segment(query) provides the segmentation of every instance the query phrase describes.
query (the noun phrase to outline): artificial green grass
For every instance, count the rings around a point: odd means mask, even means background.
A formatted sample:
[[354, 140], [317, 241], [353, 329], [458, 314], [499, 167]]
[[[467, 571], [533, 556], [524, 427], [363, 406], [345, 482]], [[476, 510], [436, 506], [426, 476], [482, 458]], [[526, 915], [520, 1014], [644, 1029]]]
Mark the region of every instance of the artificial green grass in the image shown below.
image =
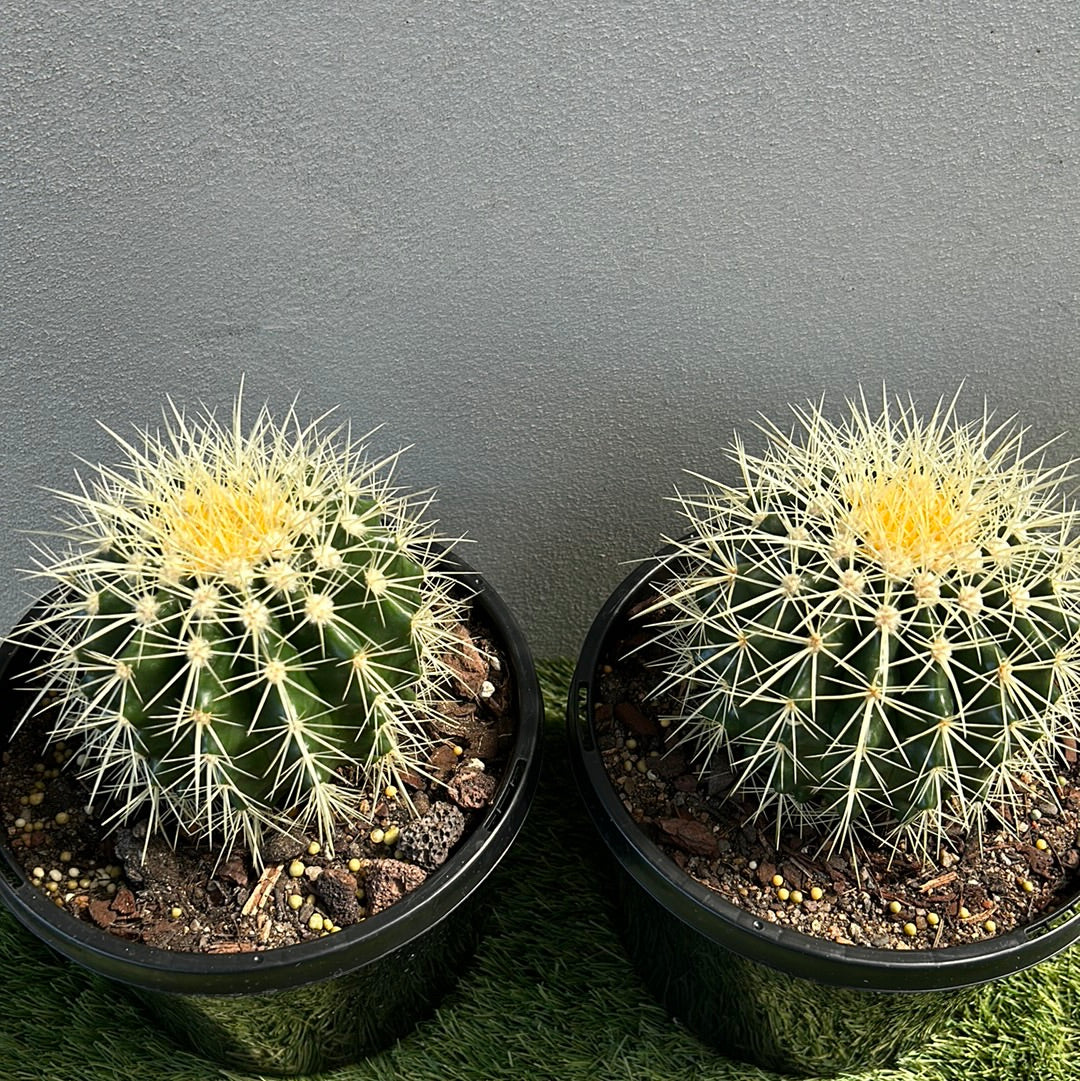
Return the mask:
[[[726, 1059], [671, 1022], [646, 993], [624, 955], [613, 927], [611, 908], [597, 881], [597, 844], [574, 793], [563, 743], [563, 710], [571, 667], [564, 661], [540, 665], [548, 715], [546, 757], [539, 796], [521, 836], [496, 873], [497, 909], [476, 957], [436, 1015], [392, 1048], [363, 1062], [318, 1075], [330, 1081], [496, 1079], [625, 1079], [629, 1081], [770, 1081], [783, 1076]], [[0, 978], [5, 993], [0, 1028], [0, 1080], [5, 1081], [104, 1081], [151, 1078], [161, 1081], [250, 1081], [257, 1076], [213, 1067], [153, 1031], [134, 1002], [42, 948], [5, 913], [0, 913]], [[848, 1081], [1071, 1081], [1080, 1074], [1080, 947], [1058, 958], [1006, 982], [981, 989], [958, 1020], [919, 1051], [902, 1059], [896, 1068], [838, 1075]]]

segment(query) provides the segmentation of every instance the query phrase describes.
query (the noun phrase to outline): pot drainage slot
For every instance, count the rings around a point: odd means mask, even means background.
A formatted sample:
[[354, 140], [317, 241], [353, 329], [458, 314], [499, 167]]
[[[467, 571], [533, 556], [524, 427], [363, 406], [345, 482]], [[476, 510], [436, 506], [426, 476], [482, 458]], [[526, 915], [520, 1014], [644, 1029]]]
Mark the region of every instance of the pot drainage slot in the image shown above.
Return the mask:
[[580, 682], [574, 690], [571, 708], [573, 715], [573, 720], [577, 727], [582, 748], [585, 752], [590, 753], [595, 749], [595, 745], [590, 722], [588, 684], [587, 682]]
[[502, 793], [502, 798], [492, 805], [484, 820], [484, 827], [487, 833], [493, 833], [503, 817], [508, 806], [512, 801], [525, 773], [526, 764], [524, 760], [519, 759], [515, 765]]
[[5, 851], [0, 859], [0, 877], [10, 889], [15, 890], [24, 885], [26, 881], [24, 874], [8, 853]]
[[1080, 915], [1080, 899], [1076, 899], [1070, 904], [1058, 910], [1040, 922], [1026, 929], [1026, 937], [1030, 939], [1038, 938], [1057, 929]]

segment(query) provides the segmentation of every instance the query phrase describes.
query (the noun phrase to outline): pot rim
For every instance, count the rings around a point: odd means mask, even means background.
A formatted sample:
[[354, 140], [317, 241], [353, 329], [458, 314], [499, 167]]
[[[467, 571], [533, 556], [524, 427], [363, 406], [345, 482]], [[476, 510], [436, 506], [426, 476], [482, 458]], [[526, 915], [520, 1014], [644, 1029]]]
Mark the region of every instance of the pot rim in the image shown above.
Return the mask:
[[[4, 843], [0, 843], [0, 897], [21, 925], [67, 958], [110, 979], [143, 989], [205, 995], [253, 993], [288, 989], [340, 975], [379, 960], [404, 947], [455, 912], [490, 875], [510, 847], [522, 827], [538, 783], [543, 733], [543, 702], [535, 666], [523, 632], [507, 606], [486, 580], [457, 554], [444, 552], [442, 558], [496, 632], [514, 678], [515, 735], [496, 793], [482, 817], [444, 863], [413, 891], [380, 913], [315, 941], [261, 951], [215, 954], [168, 950], [126, 941], [57, 907], [28, 881], [22, 867]], [[6, 639], [0, 647], [0, 674], [4, 673], [22, 648]]]
[[597, 614], [584, 640], [570, 684], [567, 712], [571, 765], [579, 791], [590, 817], [623, 872], [669, 912], [708, 939], [748, 959], [789, 974], [832, 986], [895, 992], [937, 991], [975, 986], [1044, 961], [1080, 939], [1080, 892], [1068, 903], [1016, 930], [984, 941], [934, 949], [891, 950], [832, 942], [767, 922], [724, 898], [686, 873], [638, 827], [611, 785], [599, 753], [593, 721], [595, 681], [609, 635], [639, 591], [658, 575], [678, 551], [673, 544], [649, 559], [641, 560], [614, 590]]

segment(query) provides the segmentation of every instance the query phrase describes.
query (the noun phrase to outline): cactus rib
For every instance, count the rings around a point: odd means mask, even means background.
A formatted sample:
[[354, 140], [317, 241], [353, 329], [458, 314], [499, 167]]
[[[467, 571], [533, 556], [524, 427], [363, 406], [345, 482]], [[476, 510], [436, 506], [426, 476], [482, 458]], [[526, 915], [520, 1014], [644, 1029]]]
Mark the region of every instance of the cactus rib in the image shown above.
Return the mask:
[[454, 651], [465, 602], [441, 556], [442, 542], [425, 518], [431, 496], [406, 494], [392, 483], [397, 454], [373, 461], [345, 427], [324, 431], [324, 417], [302, 426], [293, 407], [279, 425], [264, 407], [247, 430], [241, 414], [241, 393], [227, 425], [205, 412], [193, 420], [173, 405], [163, 433], [116, 439], [126, 459], [120, 467], [95, 466], [93, 477], [72, 493], [57, 493], [68, 509], [57, 549], [41, 541], [33, 575], [58, 587], [44, 615], [20, 633], [46, 652], [38, 672], [40, 700], [55, 715], [50, 738], [78, 744], [82, 775], [115, 824], [143, 813], [153, 831], [189, 834], [227, 846], [242, 836], [258, 861], [264, 832], [313, 828], [328, 846], [338, 816], [362, 817], [374, 794], [405, 773], [423, 772], [430, 751], [429, 718], [443, 688], [447, 654]]
[[948, 829], [979, 830], [990, 804], [1012, 801], [1034, 779], [1051, 786], [1068, 749], [1080, 738], [1076, 709], [1080, 674], [1077, 512], [1059, 491], [1069, 465], [1047, 468], [1042, 450], [1022, 452], [1022, 432], [990, 420], [965, 425], [956, 418], [956, 398], [923, 421], [914, 407], [884, 398], [878, 414], [862, 399], [850, 402], [847, 422], [834, 424], [814, 405], [794, 411], [799, 425], [790, 436], [765, 421], [766, 452], [753, 456], [737, 437], [729, 453], [740, 479], [730, 486], [695, 473], [700, 489], [677, 497], [690, 534], [674, 544], [658, 601], [648, 612], [665, 674], [656, 692], [678, 703], [670, 719], [700, 754], [704, 769], [732, 769], [742, 790], [757, 797], [757, 811], [823, 827], [831, 847], [852, 847], [861, 832], [905, 843], [923, 855]]

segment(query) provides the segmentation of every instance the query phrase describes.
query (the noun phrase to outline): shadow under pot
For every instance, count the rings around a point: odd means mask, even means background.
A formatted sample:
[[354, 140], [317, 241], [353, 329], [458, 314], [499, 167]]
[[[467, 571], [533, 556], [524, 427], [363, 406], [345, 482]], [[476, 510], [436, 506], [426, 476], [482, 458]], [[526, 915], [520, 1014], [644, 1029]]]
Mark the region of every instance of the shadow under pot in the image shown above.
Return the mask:
[[[385, 1047], [430, 1015], [474, 955], [492, 899], [486, 883], [510, 847], [524, 821], [537, 784], [542, 733], [542, 700], [533, 662], [523, 635], [504, 603], [478, 574], [456, 557], [446, 556], [466, 592], [476, 591], [471, 606], [503, 660], [509, 705], [500, 724], [500, 781], [494, 794], [445, 863], [401, 899], [379, 913], [313, 941], [268, 950], [209, 954], [169, 950], [125, 940], [56, 906], [48, 893], [30, 880], [22, 860], [5, 841], [0, 859], [0, 896], [22, 926], [62, 956], [130, 992], [162, 1029], [212, 1062], [248, 1071], [285, 1076], [312, 1073], [355, 1060]], [[0, 697], [25, 709], [31, 694], [20, 687], [34, 656], [28, 649], [7, 644], [0, 651]], [[0, 742], [6, 747], [20, 713], [11, 707], [1, 722]]]
[[1080, 900], [1075, 896], [1017, 930], [984, 941], [939, 948], [894, 949], [837, 943], [775, 923], [731, 902], [687, 873], [631, 815], [605, 766], [603, 751], [615, 745], [612, 717], [618, 704], [616, 682], [650, 690], [659, 677], [626, 652], [641, 641], [643, 625], [631, 616], [655, 596], [649, 585], [662, 575], [665, 552], [630, 573], [599, 612], [585, 640], [570, 687], [568, 725], [571, 765], [585, 807], [603, 842], [625, 948], [648, 989], [675, 1019], [725, 1054], [782, 1072], [825, 1075], [848, 1069], [888, 1066], [901, 1054], [918, 1047], [956, 1016], [979, 984], [1006, 978], [1056, 955], [1080, 938]]

